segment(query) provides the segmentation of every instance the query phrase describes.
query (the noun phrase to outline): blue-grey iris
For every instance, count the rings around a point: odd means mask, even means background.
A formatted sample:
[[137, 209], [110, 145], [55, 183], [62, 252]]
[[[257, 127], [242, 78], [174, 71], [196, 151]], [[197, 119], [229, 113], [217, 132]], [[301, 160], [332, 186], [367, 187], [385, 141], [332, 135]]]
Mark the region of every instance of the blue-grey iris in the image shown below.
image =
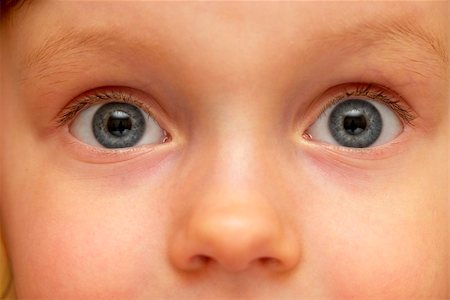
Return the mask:
[[370, 102], [358, 99], [343, 101], [333, 109], [328, 120], [328, 126], [331, 134], [338, 143], [343, 146], [357, 148], [362, 148], [370, 146], [377, 140], [381, 133], [382, 129], [382, 119], [380, 114], [376, 107], [370, 103]]
[[137, 144], [144, 134], [146, 126], [145, 118], [141, 111], [137, 107], [127, 103], [116, 103], [115, 102], [105, 104], [98, 109], [94, 115], [92, 126], [93, 132], [95, 137], [100, 144], [107, 148], [120, 148], [131, 147]]

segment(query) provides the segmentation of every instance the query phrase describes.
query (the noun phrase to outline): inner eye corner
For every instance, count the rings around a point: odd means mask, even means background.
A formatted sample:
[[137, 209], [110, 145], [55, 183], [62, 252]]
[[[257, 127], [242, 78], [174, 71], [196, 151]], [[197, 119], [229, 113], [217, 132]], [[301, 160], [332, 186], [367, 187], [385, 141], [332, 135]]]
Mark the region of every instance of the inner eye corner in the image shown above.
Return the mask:
[[164, 143], [168, 143], [172, 141], [173, 140], [172, 136], [167, 130], [163, 129], [164, 133], [164, 136], [162, 140], [163, 145]]
[[313, 140], [313, 139], [312, 135], [308, 132], [308, 129], [306, 129], [301, 135], [303, 139], [309, 141]]

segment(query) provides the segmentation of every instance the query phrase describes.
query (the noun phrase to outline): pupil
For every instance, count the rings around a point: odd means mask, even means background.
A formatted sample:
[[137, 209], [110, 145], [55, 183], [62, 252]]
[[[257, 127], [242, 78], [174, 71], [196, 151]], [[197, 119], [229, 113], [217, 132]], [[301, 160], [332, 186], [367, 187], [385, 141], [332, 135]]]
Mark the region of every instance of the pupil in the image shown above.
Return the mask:
[[362, 115], [358, 116], [348, 116], [344, 118], [343, 125], [346, 132], [352, 135], [357, 135], [361, 133], [366, 129], [367, 125], [365, 117]]
[[111, 115], [108, 120], [107, 124], [108, 132], [117, 137], [122, 137], [127, 134], [129, 130], [131, 130], [132, 126], [132, 123], [130, 118], [128, 114], [124, 112], [120, 111], [116, 111], [111, 114]]

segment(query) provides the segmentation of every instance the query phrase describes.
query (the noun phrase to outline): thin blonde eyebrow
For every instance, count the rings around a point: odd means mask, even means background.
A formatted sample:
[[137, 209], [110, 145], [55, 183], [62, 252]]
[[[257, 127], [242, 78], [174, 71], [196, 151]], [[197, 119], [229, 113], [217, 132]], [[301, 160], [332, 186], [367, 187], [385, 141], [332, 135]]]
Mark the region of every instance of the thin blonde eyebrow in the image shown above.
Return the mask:
[[107, 36], [96, 30], [90, 31], [78, 31], [73, 28], [65, 31], [59, 31], [52, 35], [47, 37], [39, 47], [35, 49], [23, 58], [21, 65], [23, 74], [22, 80], [25, 81], [29, 79], [37, 80], [41, 80], [51, 75], [62, 73], [60, 70], [64, 70], [64, 73], [78, 71], [77, 62], [83, 57], [94, 51], [98, 51], [110, 47], [114, 48], [115, 44], [114, 39], [107, 38]]
[[446, 39], [439, 37], [419, 24], [415, 23], [409, 18], [405, 20], [389, 22], [390, 23], [379, 23], [381, 22], [362, 24], [359, 34], [360, 36], [365, 32], [370, 35], [375, 39], [393, 42], [404, 43], [408, 45], [419, 45], [434, 58], [447, 66], [449, 62], [448, 53], [448, 46], [446, 43]]
[[129, 49], [142, 49], [144, 46], [155, 55], [161, 55], [161, 52], [156, 51], [156, 36], [153, 40], [146, 37], [145, 44], [134, 39], [122, 29], [118, 28], [110, 27], [106, 28], [83, 30], [75, 28], [59, 31], [52, 35], [46, 38], [42, 44], [24, 57], [21, 63], [22, 81], [35, 80], [41, 80], [54, 75], [83, 72], [85, 67], [83, 63], [83, 59], [92, 54], [104, 51], [106, 53], [116, 53], [120, 55], [124, 45]]
[[[427, 55], [421, 55], [426, 58], [422, 60], [405, 57], [411, 62], [421, 65], [422, 69], [428, 69], [431, 73], [441, 77], [438, 73], [444, 73], [444, 77], [448, 77], [449, 62], [447, 41], [416, 23], [409, 18], [393, 18], [390, 22], [380, 21], [370, 21], [357, 23], [337, 29], [331, 28], [314, 38], [322, 46], [332, 50], [339, 49], [354, 51], [382, 46], [386, 49], [394, 49], [399, 46], [403, 49], [413, 49]], [[131, 38], [129, 34], [122, 29], [112, 27], [98, 29], [81, 30], [74, 28], [56, 33], [50, 36], [36, 49], [25, 57], [22, 64], [22, 81], [33, 80], [41, 80], [54, 75], [83, 72], [83, 58], [92, 53], [102, 51], [115, 52], [119, 53], [125, 44], [128, 49], [141, 49], [143, 41]], [[154, 54], [161, 55], [155, 47], [158, 41], [145, 39], [145, 43]], [[64, 81], [63, 76], [53, 83]], [[421, 73], [417, 71], [409, 69], [414, 72]]]
[[[444, 27], [444, 36], [440, 36], [431, 30], [426, 28], [416, 21], [410, 16], [403, 16], [387, 20], [384, 18], [377, 20], [363, 21], [349, 26], [336, 29], [332, 28], [327, 32], [324, 32], [318, 39], [324, 45], [330, 45], [347, 44], [344, 48], [348, 49], [353, 48], [353, 51], [358, 51], [370, 48], [379, 47], [385, 49], [396, 50], [400, 49], [405, 50], [410, 50], [422, 54], [423, 60], [418, 60], [412, 55], [405, 53], [405, 60], [417, 64], [431, 71], [437, 76], [448, 78], [449, 61], [448, 42], [446, 37], [448, 34], [448, 29]], [[443, 73], [443, 76], [434, 72], [434, 71]]]
[[367, 24], [365, 25], [367, 32], [372, 33], [375, 37], [384, 38], [393, 42], [403, 42], [409, 45], [414, 43], [422, 46], [424, 50], [429, 52], [436, 60], [441, 62], [447, 67], [449, 63], [448, 48], [447, 40], [443, 37], [439, 37], [419, 24], [415, 23], [410, 19], [407, 19], [402, 22], [378, 23]]
[[65, 52], [75, 52], [82, 53], [90, 50], [106, 47], [110, 43], [101, 32], [93, 31], [77, 31], [73, 28], [62, 33], [60, 32], [46, 38], [40, 47], [30, 54], [25, 57], [23, 61], [23, 66], [30, 69], [39, 64], [46, 64], [53, 58]]

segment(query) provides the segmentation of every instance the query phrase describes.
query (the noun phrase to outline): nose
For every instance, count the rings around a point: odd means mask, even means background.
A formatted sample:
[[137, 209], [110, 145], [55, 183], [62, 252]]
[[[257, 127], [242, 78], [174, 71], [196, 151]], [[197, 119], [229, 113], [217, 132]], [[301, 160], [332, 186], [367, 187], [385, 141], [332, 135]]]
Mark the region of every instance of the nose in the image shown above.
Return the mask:
[[207, 196], [208, 201], [203, 201], [191, 211], [172, 241], [170, 254], [172, 262], [178, 269], [185, 271], [194, 271], [203, 269], [207, 267], [223, 269], [229, 272], [240, 272], [253, 268], [263, 268], [272, 272], [281, 272], [290, 270], [297, 265], [299, 258], [299, 251], [294, 235], [290, 232], [282, 218], [270, 204], [260, 199], [255, 199], [254, 195], [235, 197], [239, 192], [228, 191]]

